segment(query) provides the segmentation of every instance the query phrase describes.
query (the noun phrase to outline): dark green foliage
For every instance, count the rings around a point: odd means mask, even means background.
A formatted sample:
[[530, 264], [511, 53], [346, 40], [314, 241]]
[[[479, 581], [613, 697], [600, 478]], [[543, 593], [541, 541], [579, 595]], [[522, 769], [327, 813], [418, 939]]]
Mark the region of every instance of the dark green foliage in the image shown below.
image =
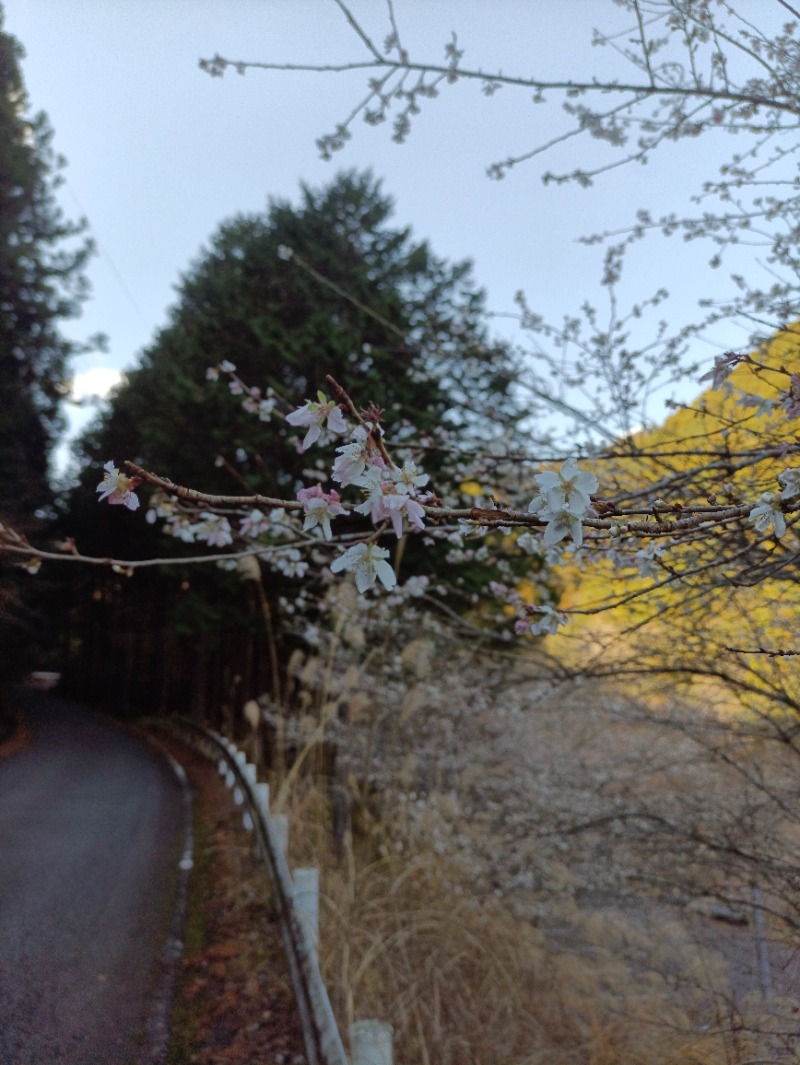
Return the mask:
[[[394, 229], [387, 223], [393, 206], [370, 175], [344, 174], [322, 192], [304, 188], [301, 208], [274, 202], [265, 215], [239, 217], [223, 225], [179, 287], [179, 301], [164, 328], [116, 399], [105, 424], [84, 445], [92, 459], [133, 458], [179, 481], [207, 491], [240, 492], [244, 486], [230, 471], [231, 466], [250, 488], [269, 494], [292, 492], [310, 458], [298, 456], [290, 440], [297, 433], [278, 419], [267, 424], [243, 413], [240, 398], [228, 395], [225, 384], [208, 385], [205, 369], [229, 359], [249, 385], [276, 390], [286, 411], [325, 388], [325, 374], [333, 373], [361, 406], [374, 401], [387, 410], [386, 422], [392, 437], [415, 430], [430, 437], [442, 426], [472, 434], [485, 433], [491, 419], [470, 413], [476, 408], [511, 416], [508, 352], [487, 344], [481, 320], [484, 299], [474, 289], [468, 262], [452, 266], [434, 258], [426, 244], [413, 242], [408, 229]], [[285, 244], [348, 295], [344, 297], [277, 253]], [[214, 465], [218, 455], [231, 465]]]
[[[53, 197], [64, 162], [52, 148], [52, 132], [45, 114], [30, 115], [19, 63], [23, 53], [19, 42], [2, 30], [3, 13], [0, 7], [0, 519], [26, 535], [38, 527], [53, 498], [48, 483], [48, 455], [62, 426], [59, 409], [64, 393], [68, 358], [78, 347], [59, 333], [60, 322], [77, 314], [86, 289], [83, 268], [91, 246], [80, 238], [86, 225], [67, 222]], [[18, 578], [5, 558], [0, 576], [0, 666], [7, 672], [20, 658], [41, 627], [32, 614], [26, 587], [30, 577]]]
[[[470, 263], [450, 265], [434, 257], [426, 244], [413, 242], [409, 231], [389, 225], [393, 205], [370, 174], [345, 173], [320, 192], [303, 187], [300, 208], [273, 202], [264, 215], [239, 217], [223, 225], [178, 288], [179, 298], [168, 323], [148, 349], [96, 429], [83, 437], [85, 514], [76, 498], [69, 533], [80, 532], [81, 550], [140, 558], [151, 553], [180, 553], [181, 544], [153, 540], [153, 531], [126, 513], [97, 515], [94, 492], [105, 461], [131, 459], [194, 489], [230, 494], [261, 493], [285, 498], [313, 480], [307, 471], [318, 462], [321, 481], [328, 477], [323, 452], [298, 453], [298, 432], [277, 417], [266, 423], [242, 410], [242, 397], [230, 394], [226, 382], [208, 383], [205, 369], [228, 359], [248, 385], [275, 390], [285, 412], [313, 397], [331, 372], [361, 406], [374, 402], [385, 408], [388, 439], [436, 442], [446, 430], [459, 441], [481, 440], [513, 425], [518, 415], [512, 396], [512, 360], [506, 348], [488, 343], [483, 322], [483, 295], [473, 287]], [[338, 288], [338, 292], [278, 253], [284, 244]], [[443, 459], [436, 453], [423, 455], [423, 466], [433, 474]], [[113, 537], [104, 535], [103, 526], [113, 527]]]
[[52, 149], [52, 131], [44, 113], [29, 117], [27, 98], [18, 63], [23, 53], [18, 41], [2, 31], [2, 13], [0, 9], [0, 509], [10, 520], [28, 524], [36, 509], [50, 502], [46, 457], [61, 426], [59, 408], [64, 392], [67, 363], [76, 346], [59, 334], [59, 322], [77, 314], [87, 288], [82, 270], [91, 247], [84, 241], [75, 242], [86, 226], [66, 221], [54, 198], [63, 161]]
[[[343, 173], [325, 190], [303, 188], [300, 207], [274, 201], [263, 215], [238, 217], [223, 225], [182, 281], [170, 317], [97, 426], [81, 442], [85, 465], [83, 488], [75, 494], [65, 526], [83, 552], [129, 558], [185, 554], [190, 549], [119, 507], [97, 507], [95, 491], [105, 461], [130, 459], [177, 482], [207, 492], [233, 494], [259, 493], [292, 499], [298, 488], [328, 477], [330, 451], [298, 452], [299, 434], [280, 417], [264, 422], [242, 410], [242, 397], [231, 394], [224, 377], [214, 384], [206, 380], [206, 369], [230, 360], [248, 386], [274, 390], [284, 414], [326, 389], [325, 374], [333, 374], [360, 407], [375, 402], [387, 411], [384, 422], [390, 444], [407, 440], [475, 444], [513, 426], [519, 416], [512, 393], [513, 365], [508, 349], [488, 342], [483, 321], [483, 295], [475, 290], [470, 264], [446, 264], [406, 230], [391, 227], [392, 204], [371, 174]], [[173, 591], [161, 597], [158, 616], [150, 615], [168, 639], [192, 647], [216, 632], [258, 641], [262, 658], [267, 637], [263, 613], [235, 575], [195, 567], [164, 570], [159, 580]], [[293, 596], [293, 582], [271, 572], [265, 582], [279, 644], [283, 637], [277, 604], [281, 595]], [[403, 556], [402, 577], [437, 565], [428, 552], [423, 566], [417, 537], [411, 536]], [[435, 476], [448, 452], [432, 450], [420, 457], [425, 470]], [[115, 592], [125, 601], [142, 595], [138, 576]], [[288, 260], [278, 253], [282, 245], [292, 249], [295, 257]], [[459, 607], [468, 606], [472, 597], [456, 593]], [[298, 255], [312, 270], [302, 269]]]

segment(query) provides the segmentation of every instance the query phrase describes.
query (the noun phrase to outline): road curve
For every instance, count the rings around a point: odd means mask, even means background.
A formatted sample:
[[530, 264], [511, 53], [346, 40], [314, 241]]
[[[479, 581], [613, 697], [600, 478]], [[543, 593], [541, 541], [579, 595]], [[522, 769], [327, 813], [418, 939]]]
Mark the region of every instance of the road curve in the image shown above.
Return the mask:
[[11, 694], [32, 734], [30, 744], [0, 759], [0, 1065], [137, 1065], [151, 1060], [147, 1048], [148, 1015], [157, 986], [165, 931], [173, 912], [184, 825], [181, 787], [168, 763], [148, 745], [87, 710], [65, 700], [31, 690], [20, 689]]

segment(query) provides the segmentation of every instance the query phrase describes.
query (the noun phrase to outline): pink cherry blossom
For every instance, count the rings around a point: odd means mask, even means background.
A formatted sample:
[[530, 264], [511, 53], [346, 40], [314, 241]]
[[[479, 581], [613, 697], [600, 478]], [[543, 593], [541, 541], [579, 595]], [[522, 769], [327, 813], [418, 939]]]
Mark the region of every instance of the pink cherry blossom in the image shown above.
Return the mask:
[[301, 489], [297, 494], [297, 500], [302, 503], [305, 516], [303, 529], [307, 531], [317, 526], [321, 527], [325, 538], [329, 540], [333, 537], [330, 522], [333, 517], [345, 513], [345, 509], [340, 504], [340, 496], [334, 489], [329, 493], [324, 493], [320, 484], [310, 488]]
[[99, 501], [107, 500], [111, 505], [122, 505], [133, 511], [139, 508], [140, 503], [138, 497], [132, 489], [139, 482], [135, 479], [121, 473], [111, 460], [104, 465], [104, 474], [103, 481], [97, 486], [96, 491], [100, 493]]
[[747, 357], [733, 352], [728, 352], [723, 355], [715, 357], [713, 368], [699, 378], [700, 383], [710, 379], [712, 389], [719, 389], [726, 380], [734, 368], [741, 362], [746, 360]]
[[270, 521], [259, 509], [254, 508], [244, 517], [240, 519], [240, 525], [239, 532], [240, 536], [254, 538], [259, 536], [267, 531], [270, 527]]
[[403, 529], [403, 516], [405, 515], [409, 523], [419, 530], [424, 529], [424, 509], [411, 495], [402, 493], [389, 472], [373, 468], [365, 473], [357, 483], [367, 490], [367, 497], [364, 502], [354, 508], [358, 512], [369, 516], [374, 523], [389, 520], [398, 539], [402, 536]]
[[350, 436], [350, 442], [337, 448], [338, 457], [334, 462], [332, 474], [333, 479], [343, 486], [351, 484], [361, 484], [362, 478], [369, 469], [386, 470], [386, 462], [373, 442], [373, 434], [379, 431], [377, 426], [355, 426]]
[[233, 536], [230, 524], [226, 517], [209, 512], [201, 512], [199, 521], [194, 526], [194, 534], [196, 539], [205, 541], [210, 547], [222, 547], [230, 545], [233, 541]]
[[348, 430], [341, 410], [334, 400], [328, 400], [320, 393], [318, 402], [307, 401], [304, 405], [287, 415], [287, 422], [291, 425], [297, 427], [308, 427], [308, 431], [301, 445], [301, 449], [305, 450], [318, 440], [322, 433], [323, 424], [330, 432], [342, 434]]

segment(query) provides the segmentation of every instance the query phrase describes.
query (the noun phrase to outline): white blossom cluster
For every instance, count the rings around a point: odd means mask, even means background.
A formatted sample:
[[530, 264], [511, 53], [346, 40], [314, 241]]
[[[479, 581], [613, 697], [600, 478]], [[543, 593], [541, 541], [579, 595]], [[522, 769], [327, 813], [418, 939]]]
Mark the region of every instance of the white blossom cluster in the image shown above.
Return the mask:
[[[395, 461], [388, 452], [376, 409], [359, 415], [344, 392], [335, 400], [321, 392], [284, 416], [278, 413], [276, 395], [246, 386], [232, 362], [224, 361], [206, 372], [211, 381], [227, 375], [231, 392], [243, 397], [243, 409], [260, 418], [283, 417], [287, 424], [305, 432], [298, 451], [338, 441], [328, 475], [337, 488], [324, 487], [325, 461], [312, 462], [303, 475], [319, 482], [298, 488], [293, 499], [268, 508], [254, 507], [242, 514], [233, 504], [230, 509], [207, 506], [201, 511], [160, 489], [153, 494], [147, 514], [147, 522], [163, 521], [166, 533], [184, 542], [225, 550], [242, 541], [253, 546], [253, 554], [285, 576], [304, 578], [313, 562], [325, 580], [338, 573], [350, 573], [361, 594], [379, 585], [394, 596], [398, 591], [397, 565], [380, 539], [391, 531], [398, 542], [408, 534], [418, 534], [426, 546], [446, 542], [448, 563], [489, 563], [502, 582], [488, 590], [515, 615], [515, 631], [540, 636], [555, 632], [566, 620], [566, 614], [549, 601], [550, 591], [542, 582], [533, 603], [520, 594], [511, 564], [497, 549], [500, 541], [552, 568], [567, 559], [574, 565], [581, 565], [587, 523], [596, 530], [591, 546], [617, 568], [655, 582], [665, 573], [663, 555], [668, 546], [681, 542], [663, 516], [680, 517], [680, 507], [655, 498], [643, 512], [645, 520], [630, 518], [597, 498], [598, 477], [572, 457], [555, 469], [542, 469], [532, 477], [536, 492], [524, 512], [513, 512], [505, 522], [505, 509], [486, 488], [477, 497], [473, 485], [481, 486], [477, 469], [467, 461], [460, 475], [461, 492], [444, 507], [429, 489], [429, 479], [409, 450]], [[778, 477], [778, 491], [764, 491], [753, 504], [741, 504], [737, 518], [746, 520], [763, 536], [783, 537], [787, 529], [786, 513], [797, 508], [800, 491], [800, 469], [786, 468]], [[140, 506], [135, 490], [142, 479], [126, 475], [109, 461], [97, 490], [101, 500], [133, 510]], [[743, 357], [727, 355], [718, 360], [709, 376], [715, 387], [730, 388], [728, 377]], [[739, 401], [757, 417], [768, 410], [758, 397], [743, 393]], [[352, 530], [354, 515], [367, 519], [373, 529], [361, 534]], [[425, 595], [443, 590], [426, 577]], [[478, 604], [481, 596], [470, 590], [469, 601]], [[536, 586], [535, 565], [527, 584]], [[330, 543], [339, 554], [321, 551]], [[648, 517], [659, 539], [649, 534]], [[236, 553], [223, 557], [236, 564]]]

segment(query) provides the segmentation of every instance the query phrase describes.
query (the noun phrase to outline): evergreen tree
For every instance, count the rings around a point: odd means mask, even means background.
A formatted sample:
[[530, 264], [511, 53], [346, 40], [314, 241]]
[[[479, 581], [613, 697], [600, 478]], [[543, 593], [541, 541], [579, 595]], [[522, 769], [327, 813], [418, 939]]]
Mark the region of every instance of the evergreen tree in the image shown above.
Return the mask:
[[83, 268], [91, 249], [88, 241], [81, 239], [86, 224], [66, 221], [54, 197], [64, 160], [52, 148], [53, 133], [45, 113], [31, 115], [19, 63], [24, 54], [20, 43], [2, 30], [2, 12], [0, 8], [0, 511], [13, 523], [28, 525], [36, 511], [51, 499], [47, 475], [48, 454], [62, 426], [59, 410], [68, 360], [77, 347], [58, 332], [61, 321], [77, 314], [87, 288]]
[[[54, 197], [64, 160], [53, 151], [51, 127], [45, 114], [31, 115], [19, 64], [24, 52], [17, 39], [3, 31], [3, 13], [0, 7], [0, 519], [26, 534], [36, 527], [53, 497], [48, 482], [48, 456], [62, 425], [59, 409], [65, 390], [65, 374], [69, 357], [78, 347], [60, 334], [60, 322], [77, 314], [87, 288], [83, 268], [92, 248], [83, 237], [85, 224], [66, 221]], [[24, 600], [15, 572], [6, 568], [0, 579], [0, 667], [19, 659], [20, 650], [40, 629]]]
[[[117, 508], [97, 508], [95, 490], [104, 461], [130, 459], [201, 491], [229, 494], [259, 493], [286, 498], [327, 475], [323, 456], [298, 451], [298, 431], [278, 416], [265, 421], [242, 410], [244, 397], [206, 379], [206, 369], [229, 360], [247, 385], [274, 392], [279, 409], [285, 412], [313, 398], [330, 373], [346, 387], [358, 406], [377, 401], [387, 410], [385, 424], [392, 444], [409, 437], [431, 444], [423, 465], [434, 477], [454, 443], [476, 446], [513, 428], [520, 416], [513, 392], [513, 357], [507, 348], [489, 341], [483, 319], [483, 294], [475, 288], [469, 263], [448, 264], [435, 256], [426, 243], [413, 240], [409, 229], [391, 226], [392, 203], [371, 174], [344, 173], [322, 191], [303, 187], [300, 207], [274, 201], [263, 215], [240, 216], [223, 225], [178, 287], [179, 297], [168, 322], [114, 398], [100, 424], [83, 438], [84, 487], [75, 497], [65, 532], [76, 537], [82, 552], [128, 558], [185, 554], [185, 544], [158, 535], [156, 530]], [[174, 596], [151, 593], [168, 606], [167, 628], [207, 633], [217, 624], [229, 632], [232, 621], [225, 605], [238, 597], [235, 575], [189, 568], [165, 573], [161, 582], [172, 582]], [[274, 618], [281, 594], [292, 596], [292, 578], [272, 573], [266, 590]], [[415, 573], [417, 544], [412, 535], [403, 554], [403, 577]], [[471, 574], [465, 573], [456, 596], [462, 608], [471, 602]], [[137, 591], [118, 590], [123, 598], [139, 597], [155, 578], [136, 576]], [[199, 597], [187, 607], [187, 588]]]
[[[473, 284], [470, 263], [449, 264], [434, 256], [426, 243], [413, 241], [409, 230], [390, 227], [393, 204], [370, 174], [344, 173], [322, 191], [303, 187], [300, 207], [273, 201], [264, 215], [240, 216], [223, 225], [178, 287], [179, 298], [170, 317], [97, 426], [83, 438], [84, 486], [91, 516], [80, 524], [82, 550], [140, 558], [156, 549], [141, 522], [128, 522], [122, 514], [97, 516], [94, 492], [104, 461], [130, 459], [206, 492], [284, 496], [309, 483], [309, 470], [319, 461], [321, 480], [326, 477], [324, 461], [314, 452], [299, 454], [297, 431], [278, 417], [265, 421], [243, 411], [243, 398], [206, 379], [206, 370], [228, 360], [247, 384], [275, 394], [284, 412], [314, 397], [329, 373], [337, 377], [360, 406], [375, 401], [385, 408], [390, 437], [400, 441], [406, 436], [435, 445], [454, 440], [469, 446], [513, 429], [521, 415], [513, 393], [513, 358], [507, 347], [489, 342], [485, 331], [483, 294]], [[425, 454], [425, 470], [434, 473], [448, 451]], [[113, 530], [113, 539], [104, 539], [106, 527]], [[313, 271], [297, 266], [299, 256]], [[72, 515], [77, 519], [80, 506], [75, 500]], [[294, 258], [281, 258], [290, 247]]]
[[[340, 378], [357, 403], [380, 402], [388, 411], [388, 419], [432, 438], [443, 429], [476, 437], [510, 425], [518, 415], [512, 396], [511, 356], [506, 348], [488, 342], [482, 320], [484, 299], [473, 283], [470, 263], [448, 264], [434, 256], [426, 243], [413, 242], [409, 229], [393, 229], [388, 222], [394, 206], [371, 175], [346, 173], [324, 190], [303, 189], [301, 207], [275, 201], [264, 215], [240, 216], [223, 225], [179, 286], [179, 300], [165, 326], [116, 398], [103, 426], [84, 444], [91, 458], [129, 457], [207, 491], [241, 491], [242, 485], [231, 478], [232, 467], [252, 490], [276, 495], [290, 490], [309, 462], [286, 445], [296, 431], [277, 420], [267, 423], [243, 416], [241, 400], [207, 384], [205, 369], [228, 359], [247, 383], [274, 392], [291, 407], [315, 396], [329, 372]], [[279, 254], [287, 247], [336, 285], [335, 290]]]

